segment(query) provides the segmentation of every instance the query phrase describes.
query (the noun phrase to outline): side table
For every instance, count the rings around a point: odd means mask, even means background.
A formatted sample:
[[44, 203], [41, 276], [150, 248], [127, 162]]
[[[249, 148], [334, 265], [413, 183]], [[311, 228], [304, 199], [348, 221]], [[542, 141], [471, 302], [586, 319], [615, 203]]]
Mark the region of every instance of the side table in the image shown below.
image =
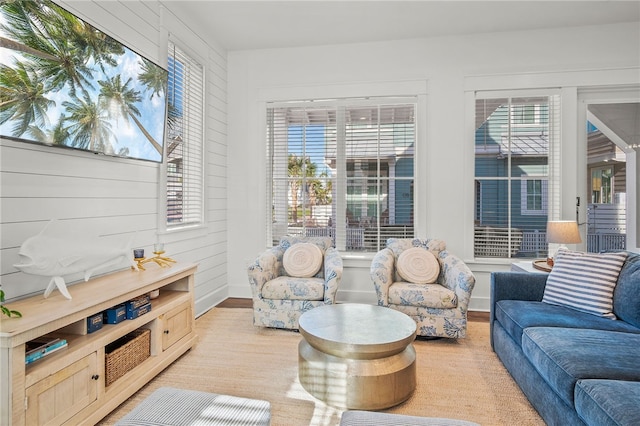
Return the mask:
[[516, 272], [522, 272], [537, 273], [548, 274], [548, 272], [543, 271], [533, 267], [533, 262], [531, 261], [521, 261], [519, 262], [515, 262], [511, 264], [511, 271]]
[[362, 410], [381, 410], [401, 403], [410, 397], [416, 386], [416, 353], [412, 344], [416, 335], [416, 323], [411, 317], [390, 308], [365, 304], [346, 303], [321, 306], [304, 312], [299, 319], [299, 331], [302, 336], [299, 346], [299, 380], [304, 389], [317, 398], [335, 407]]

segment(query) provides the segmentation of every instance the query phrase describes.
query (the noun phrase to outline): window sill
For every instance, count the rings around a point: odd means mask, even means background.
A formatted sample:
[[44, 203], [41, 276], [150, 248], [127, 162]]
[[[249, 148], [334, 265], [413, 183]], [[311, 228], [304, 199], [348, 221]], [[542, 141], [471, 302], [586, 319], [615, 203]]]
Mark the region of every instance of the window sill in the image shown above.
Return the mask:
[[158, 231], [158, 235], [166, 242], [170, 242], [177, 241], [194, 238], [205, 237], [208, 231], [206, 225], [202, 224], [196, 225], [187, 225], [179, 227], [170, 228]]

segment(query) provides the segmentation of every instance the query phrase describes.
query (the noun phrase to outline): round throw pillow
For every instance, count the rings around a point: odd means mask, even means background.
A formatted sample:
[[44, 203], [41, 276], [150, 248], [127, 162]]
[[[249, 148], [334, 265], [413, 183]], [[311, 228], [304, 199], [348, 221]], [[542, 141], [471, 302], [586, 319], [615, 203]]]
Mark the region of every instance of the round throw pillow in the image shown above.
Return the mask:
[[306, 278], [313, 277], [321, 268], [323, 260], [323, 255], [321, 250], [317, 245], [310, 243], [298, 243], [290, 246], [285, 252], [283, 256], [283, 266], [288, 275], [299, 278]]
[[422, 284], [433, 283], [437, 280], [440, 271], [440, 267], [437, 259], [433, 253], [420, 247], [413, 247], [402, 252], [398, 258], [396, 266], [398, 274], [404, 279], [412, 283]]

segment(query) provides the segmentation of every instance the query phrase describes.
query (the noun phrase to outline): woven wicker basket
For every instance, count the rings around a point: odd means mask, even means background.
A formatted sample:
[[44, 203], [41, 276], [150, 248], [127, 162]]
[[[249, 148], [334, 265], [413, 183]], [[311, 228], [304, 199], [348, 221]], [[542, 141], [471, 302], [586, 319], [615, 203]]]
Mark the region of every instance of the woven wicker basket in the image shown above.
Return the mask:
[[109, 344], [105, 349], [105, 385], [108, 386], [141, 363], [150, 356], [150, 329], [138, 329]]

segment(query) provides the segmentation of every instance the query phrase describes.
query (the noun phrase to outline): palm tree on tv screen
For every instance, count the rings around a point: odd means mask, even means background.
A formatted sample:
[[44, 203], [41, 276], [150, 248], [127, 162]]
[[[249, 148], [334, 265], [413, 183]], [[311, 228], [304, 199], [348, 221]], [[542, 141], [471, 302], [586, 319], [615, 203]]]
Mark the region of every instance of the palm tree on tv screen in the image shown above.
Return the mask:
[[[112, 126], [108, 121], [121, 117], [127, 122], [132, 121], [161, 158], [162, 148], [140, 120], [141, 90], [150, 93], [149, 99], [166, 92], [166, 71], [144, 60], [138, 63], [138, 81], [140, 86], [132, 87], [130, 77], [122, 84], [124, 68], [119, 61], [124, 61], [125, 49], [120, 43], [48, 0], [18, 0], [10, 2], [1, 2], [0, 9], [4, 22], [0, 27], [0, 46], [16, 52], [13, 64], [0, 65], [0, 125], [9, 122], [13, 136], [32, 135], [36, 141], [61, 144], [90, 150], [113, 149], [112, 141], [116, 141]], [[48, 123], [47, 112], [57, 107], [58, 92], [69, 96], [61, 104], [64, 110], [57, 123]], [[129, 147], [119, 147], [119, 154], [128, 153]]]
[[48, 122], [46, 110], [56, 102], [46, 98], [45, 86], [39, 78], [36, 72], [28, 64], [18, 63], [14, 69], [0, 64], [0, 124], [4, 123], [10, 119], [17, 118], [12, 128], [13, 134], [20, 135], [26, 132], [32, 123], [44, 127]]
[[40, 126], [30, 125], [27, 132], [35, 140], [44, 143], [49, 143], [55, 145], [64, 145], [65, 141], [69, 140], [70, 137], [69, 128], [65, 127], [64, 116], [62, 114], [53, 127], [46, 129]]
[[86, 95], [83, 100], [77, 99], [76, 103], [66, 101], [62, 103], [69, 115], [63, 120], [71, 123], [67, 129], [72, 137], [72, 146], [94, 151], [98, 150], [102, 152], [113, 153], [113, 148], [108, 142], [112, 134], [110, 123], [106, 119], [107, 111], [101, 108]]
[[68, 85], [71, 96], [76, 96], [76, 90], [80, 89], [86, 93], [87, 89], [92, 87], [91, 81], [92, 71], [88, 64], [90, 57], [77, 45], [71, 42], [83, 36], [77, 32], [86, 33], [82, 24], [77, 18], [52, 3], [42, 3], [35, 1], [17, 1], [3, 4], [2, 9], [8, 21], [8, 25], [3, 25], [2, 29], [11, 36], [13, 40], [3, 39], [3, 42], [10, 43], [9, 47], [22, 53], [40, 70], [40, 76], [47, 84], [47, 91], [57, 91]]
[[141, 100], [139, 92], [128, 87], [131, 82], [131, 78], [122, 84], [120, 75], [117, 75], [105, 81], [98, 81], [101, 87], [100, 96], [100, 106], [108, 111], [111, 117], [116, 116], [120, 116], [127, 120], [132, 120], [148, 140], [160, 154], [162, 151], [162, 147], [148, 132], [139, 120], [140, 112], [135, 104]]
[[165, 94], [167, 81], [166, 74], [162, 69], [156, 66], [146, 59], [142, 59], [142, 71], [138, 77], [139, 81], [145, 84], [151, 93], [149, 99], [152, 99], [156, 95]]

